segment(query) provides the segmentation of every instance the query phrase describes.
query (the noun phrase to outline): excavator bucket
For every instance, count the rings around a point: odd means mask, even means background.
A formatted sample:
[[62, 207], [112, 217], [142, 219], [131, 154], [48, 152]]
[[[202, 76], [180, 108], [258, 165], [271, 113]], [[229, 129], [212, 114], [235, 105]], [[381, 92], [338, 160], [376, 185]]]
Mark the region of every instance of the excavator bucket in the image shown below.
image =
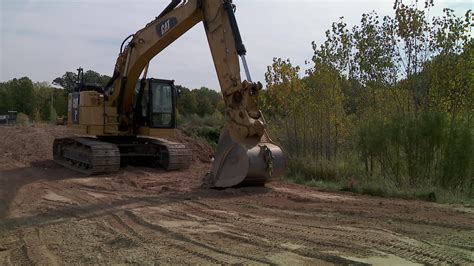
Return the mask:
[[221, 132], [219, 141], [211, 171], [208, 175], [204, 185], [219, 188], [246, 185], [263, 185], [270, 178], [278, 178], [282, 176], [285, 168], [285, 162], [281, 148], [271, 141], [266, 134], [263, 135], [261, 141], [256, 145], [250, 148], [244, 146], [233, 141], [227, 128]]

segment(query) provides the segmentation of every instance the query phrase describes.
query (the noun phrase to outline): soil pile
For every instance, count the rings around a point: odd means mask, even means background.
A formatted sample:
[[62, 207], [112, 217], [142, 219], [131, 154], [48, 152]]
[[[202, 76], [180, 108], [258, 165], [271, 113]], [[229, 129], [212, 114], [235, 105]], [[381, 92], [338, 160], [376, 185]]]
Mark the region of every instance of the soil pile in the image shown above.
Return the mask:
[[195, 139], [187, 135], [182, 131], [177, 129], [177, 133], [175, 138], [168, 138], [171, 140], [182, 143], [186, 144], [186, 146], [192, 150], [193, 156], [193, 160], [196, 161], [207, 162], [211, 162], [211, 158], [213, 157], [214, 151], [206, 141], [201, 139]]

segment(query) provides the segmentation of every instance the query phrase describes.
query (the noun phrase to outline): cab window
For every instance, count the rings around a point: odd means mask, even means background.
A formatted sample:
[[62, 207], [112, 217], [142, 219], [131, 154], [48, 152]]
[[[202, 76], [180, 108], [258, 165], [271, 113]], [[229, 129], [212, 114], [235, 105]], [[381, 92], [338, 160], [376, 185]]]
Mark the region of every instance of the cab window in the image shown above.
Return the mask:
[[150, 117], [150, 121], [151, 127], [174, 127], [173, 99], [173, 89], [170, 84], [162, 83], [158, 83], [152, 82], [150, 85], [151, 100]]

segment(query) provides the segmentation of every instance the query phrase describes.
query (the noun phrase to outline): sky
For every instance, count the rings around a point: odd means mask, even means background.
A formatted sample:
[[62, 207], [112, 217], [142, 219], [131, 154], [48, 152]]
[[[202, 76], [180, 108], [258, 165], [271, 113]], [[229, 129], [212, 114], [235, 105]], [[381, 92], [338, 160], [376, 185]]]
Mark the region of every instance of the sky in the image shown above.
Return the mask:
[[[33, 80], [50, 82], [55, 78], [61, 76], [67, 71], [75, 71], [79, 67], [96, 71], [102, 74], [111, 75], [122, 42], [124, 38], [142, 28], [159, 14], [171, 0], [138, 0], [134, 1], [110, 0], [0, 0], [0, 81], [27, 76]], [[374, 10], [380, 15], [393, 15], [393, 0], [233, 0], [237, 7], [236, 15], [243, 40], [247, 50], [247, 61], [254, 81], [263, 81], [267, 66], [271, 64], [274, 57], [289, 58], [293, 64], [301, 66], [302, 72], [310, 66], [304, 63], [312, 57], [311, 41], [321, 44], [325, 39], [325, 31], [342, 16], [350, 27], [359, 23], [362, 14]], [[174, 79], [175, 83], [191, 88], [207, 87], [219, 90], [218, 82], [202, 23], [199, 23], [151, 61], [148, 77]], [[447, 7], [455, 10], [457, 15], [462, 15], [469, 9], [473, 8], [473, 0], [435, 0], [435, 6], [430, 12], [434, 15], [440, 15], [442, 9]]]

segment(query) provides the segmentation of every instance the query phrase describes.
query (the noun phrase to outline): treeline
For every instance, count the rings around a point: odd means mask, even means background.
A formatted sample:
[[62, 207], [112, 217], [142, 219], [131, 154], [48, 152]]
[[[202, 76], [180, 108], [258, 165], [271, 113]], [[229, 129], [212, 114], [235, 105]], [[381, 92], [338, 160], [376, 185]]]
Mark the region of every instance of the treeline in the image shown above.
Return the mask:
[[176, 88], [179, 92], [179, 96], [177, 100], [177, 106], [179, 114], [183, 116], [197, 115], [203, 117], [214, 114], [214, 112], [219, 111], [223, 113], [224, 109], [224, 104], [222, 98], [218, 92], [205, 87], [202, 87], [198, 89], [191, 90], [183, 86], [177, 85]]
[[44, 82], [34, 82], [26, 76], [18, 79], [13, 79], [9, 81], [0, 83], [0, 114], [7, 114], [8, 111], [15, 111], [27, 115], [31, 121], [48, 121], [55, 120], [57, 116], [65, 116], [67, 111], [67, 95], [63, 89], [55, 88]]
[[428, 11], [434, 4], [429, 0], [423, 9], [397, 1], [394, 6], [395, 16], [380, 17], [374, 12], [362, 15], [360, 24], [350, 28], [341, 17], [326, 33], [326, 40], [320, 45], [313, 42], [313, 57], [309, 63], [311, 67], [303, 77], [299, 77], [300, 67], [292, 65], [290, 59], [275, 58], [266, 75], [267, 89], [262, 96], [263, 108], [273, 134], [283, 145], [289, 160], [289, 175], [297, 179], [316, 182], [321, 179], [334, 181], [345, 180], [377, 186], [388, 186], [399, 189], [426, 188], [441, 187], [448, 190], [473, 195], [474, 137], [473, 121], [474, 111], [474, 42], [471, 36], [472, 14], [469, 10], [464, 17], [457, 17], [451, 9], [445, 9], [442, 16], [428, 19]]

